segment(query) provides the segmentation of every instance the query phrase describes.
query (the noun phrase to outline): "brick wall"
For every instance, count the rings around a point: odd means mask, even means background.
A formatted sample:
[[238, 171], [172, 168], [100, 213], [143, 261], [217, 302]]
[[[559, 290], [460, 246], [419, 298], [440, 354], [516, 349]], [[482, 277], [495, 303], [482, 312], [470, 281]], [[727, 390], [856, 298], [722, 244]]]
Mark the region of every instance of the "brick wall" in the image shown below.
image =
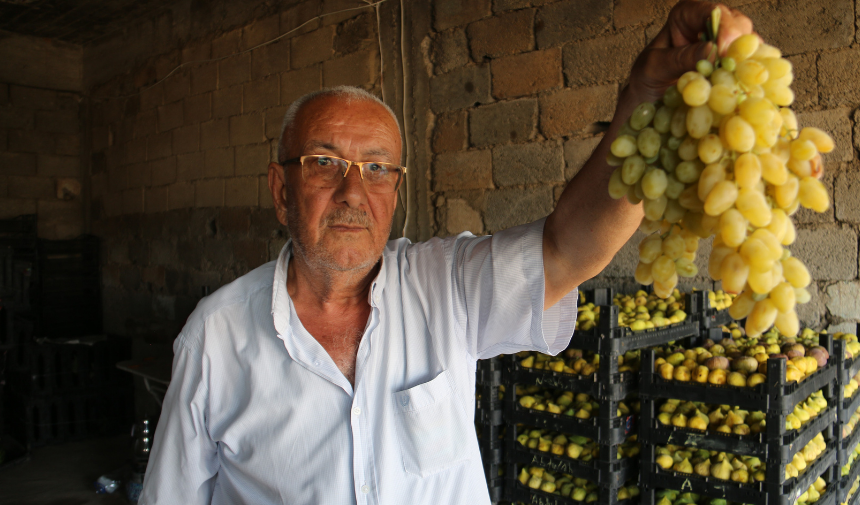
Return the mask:
[[[473, 1], [433, 0], [434, 23], [427, 43], [431, 95], [428, 103], [435, 117], [427, 137], [432, 151], [431, 199], [435, 234], [445, 236], [467, 230], [487, 234], [544, 216], [552, 210], [566, 182], [575, 175], [601, 138], [599, 122], [611, 120], [616, 99], [636, 55], [659, 30], [674, 0], [558, 0], [477, 0]], [[799, 310], [804, 322], [815, 327], [844, 328], [845, 322], [860, 320], [858, 269], [858, 226], [860, 222], [860, 110], [860, 35], [857, 31], [860, 13], [853, 0], [811, 3], [798, 0], [738, 0], [726, 2], [748, 14], [764, 38], [783, 50], [795, 67], [797, 100], [794, 106], [802, 125], [818, 126], [832, 133], [839, 147], [825, 158], [828, 172], [824, 180], [835, 204], [822, 216], [803, 210], [794, 217], [800, 231], [792, 252], [807, 263], [815, 280], [812, 301]], [[638, 256], [636, 247], [642, 236], [637, 233], [603, 272], [585, 286], [615, 286], [636, 289], [632, 276]], [[681, 285], [704, 288], [712, 285], [704, 275]], [[702, 244], [698, 265], [704, 273], [710, 244]]]
[[0, 37], [0, 153], [0, 219], [26, 214], [38, 214], [39, 237], [51, 239], [71, 238], [80, 235], [84, 229], [84, 180], [81, 167], [80, 148], [83, 131], [80, 85], [81, 50], [75, 46], [51, 43], [40, 39], [8, 34]]
[[[124, 46], [140, 35], [133, 31], [84, 50], [86, 75], [104, 76], [99, 82], [90, 82], [92, 139], [89, 151], [91, 169], [93, 232], [103, 238], [103, 276], [106, 331], [129, 335], [143, 335], [155, 342], [171, 342], [201, 295], [203, 288], [215, 289], [277, 256], [287, 237], [275, 217], [267, 184], [267, 164], [274, 158], [282, 119], [288, 105], [302, 94], [327, 86], [351, 84], [380, 95], [379, 58], [375, 16], [372, 9], [325, 17], [267, 46], [248, 50], [292, 30], [316, 15], [358, 5], [362, 3], [312, 1], [260, 16], [243, 25], [208, 31], [192, 41], [183, 39], [184, 30], [168, 23], [155, 24], [154, 40], [167, 40], [160, 51], [137, 50], [128, 60], [116, 61]], [[98, 64], [102, 59], [123, 70], [112, 75]]]

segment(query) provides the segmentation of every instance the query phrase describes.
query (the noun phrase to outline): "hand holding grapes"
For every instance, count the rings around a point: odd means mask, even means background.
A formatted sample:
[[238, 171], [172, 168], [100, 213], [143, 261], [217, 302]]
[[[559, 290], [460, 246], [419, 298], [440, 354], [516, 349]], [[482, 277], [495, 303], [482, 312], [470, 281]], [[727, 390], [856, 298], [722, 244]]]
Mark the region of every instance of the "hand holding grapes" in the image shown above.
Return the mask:
[[[820, 155], [835, 148], [831, 137], [817, 128], [800, 128], [790, 106], [793, 101], [791, 64], [777, 48], [764, 44], [741, 15], [731, 15], [729, 29], [720, 20], [726, 9], [719, 7], [705, 21], [709, 35], [719, 33], [720, 55], [708, 53], [708, 59], [700, 59], [655, 101], [640, 102], [611, 144], [608, 164], [617, 167], [609, 179], [609, 194], [616, 199], [626, 198], [634, 206], [642, 201], [645, 216], [639, 228], [649, 236], [640, 243], [640, 261], [634, 276], [639, 283], [654, 285], [654, 292], [662, 297], [668, 296], [680, 278], [698, 275], [695, 260], [699, 239], [715, 236], [707, 273], [728, 292], [740, 293], [729, 310], [734, 319], [747, 318], [746, 329], [749, 336], [759, 335], [775, 324], [782, 334], [793, 337], [800, 328], [794, 305], [810, 299], [806, 286], [812, 281], [805, 266], [784, 247], [794, 242], [796, 234], [790, 216], [801, 206], [823, 213], [829, 206], [829, 195], [819, 179], [822, 169]], [[685, 60], [707, 48], [692, 42], [689, 19], [696, 20], [696, 9], [708, 4], [686, 2], [677, 6], [661, 34], [637, 61], [638, 80], [632, 80], [627, 99], [657, 94], [673, 74], [693, 63]], [[661, 67], [651, 58], [669, 58]]]
[[720, 26], [717, 42], [720, 54], [724, 54], [731, 43], [741, 35], [752, 33], [752, 21], [744, 15], [725, 6], [699, 1], [685, 0], [680, 2], [671, 10], [667, 22], [655, 38], [638, 56], [633, 67], [627, 92], [635, 96], [634, 102], [655, 101], [661, 97], [666, 89], [673, 84], [686, 72], [695, 69], [699, 60], [714, 60], [713, 43], [700, 40], [700, 35], [706, 31], [706, 23], [711, 17], [713, 9], [717, 6], [722, 12]]

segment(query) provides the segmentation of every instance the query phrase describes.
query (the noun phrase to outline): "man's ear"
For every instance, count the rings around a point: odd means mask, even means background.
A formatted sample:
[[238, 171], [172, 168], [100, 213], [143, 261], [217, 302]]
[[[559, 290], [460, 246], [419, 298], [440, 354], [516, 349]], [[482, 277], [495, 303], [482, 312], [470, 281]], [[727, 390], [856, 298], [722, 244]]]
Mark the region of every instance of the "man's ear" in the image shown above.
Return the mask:
[[274, 162], [270, 162], [268, 169], [268, 183], [274, 206], [277, 218], [282, 225], [287, 226], [287, 186], [285, 178], [285, 171], [283, 166]]

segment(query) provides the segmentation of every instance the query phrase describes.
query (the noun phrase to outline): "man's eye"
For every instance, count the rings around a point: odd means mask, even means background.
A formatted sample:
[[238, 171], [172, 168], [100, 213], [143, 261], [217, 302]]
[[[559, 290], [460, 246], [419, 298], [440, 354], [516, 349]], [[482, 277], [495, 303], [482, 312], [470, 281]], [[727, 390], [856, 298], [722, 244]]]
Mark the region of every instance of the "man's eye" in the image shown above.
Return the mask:
[[320, 157], [318, 158], [317, 159], [317, 164], [320, 166], [327, 166], [333, 164], [333, 160], [331, 158], [327, 157]]
[[365, 166], [367, 171], [372, 172], [380, 172], [385, 171], [385, 166], [378, 163], [367, 163]]

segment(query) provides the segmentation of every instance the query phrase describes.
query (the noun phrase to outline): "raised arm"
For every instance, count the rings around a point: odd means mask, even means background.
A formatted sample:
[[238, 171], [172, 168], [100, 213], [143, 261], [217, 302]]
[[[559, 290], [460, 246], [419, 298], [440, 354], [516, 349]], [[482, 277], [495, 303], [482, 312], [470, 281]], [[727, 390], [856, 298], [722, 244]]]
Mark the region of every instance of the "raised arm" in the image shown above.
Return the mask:
[[[543, 252], [545, 283], [545, 308], [551, 307], [573, 289], [602, 270], [636, 230], [643, 216], [642, 205], [632, 205], [624, 198], [613, 200], [607, 190], [612, 168], [607, 165], [606, 158], [612, 141], [635, 107], [643, 102], [657, 100], [683, 73], [694, 69], [698, 61], [709, 57], [713, 44], [700, 41], [699, 34], [705, 30], [705, 24], [716, 4], [684, 0], [672, 9], [665, 25], [656, 37], [635, 60], [628, 83], [621, 93], [611, 125], [589, 160], [565, 188], [557, 206], [546, 222], [543, 238]], [[752, 32], [752, 22], [746, 16], [719, 4], [723, 11], [718, 42], [721, 53], [740, 35]]]

